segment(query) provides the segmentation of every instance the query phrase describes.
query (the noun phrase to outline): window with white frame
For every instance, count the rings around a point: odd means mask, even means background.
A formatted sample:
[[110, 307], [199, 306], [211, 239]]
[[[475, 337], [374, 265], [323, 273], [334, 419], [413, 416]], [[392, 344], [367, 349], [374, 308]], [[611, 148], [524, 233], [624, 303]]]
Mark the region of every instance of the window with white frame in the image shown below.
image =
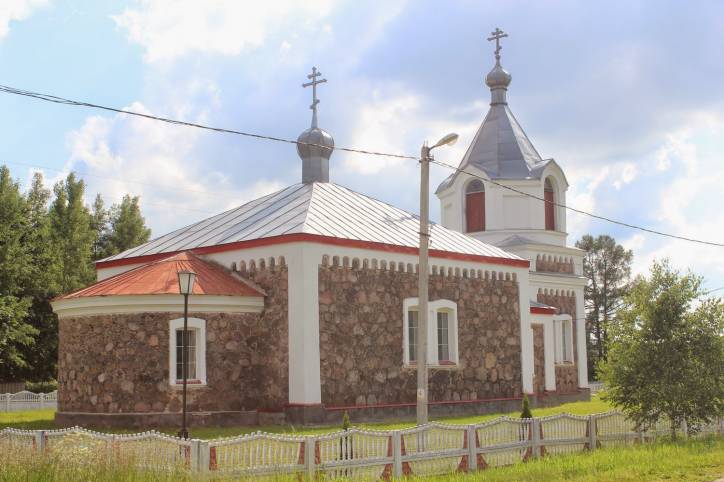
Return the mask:
[[418, 332], [419, 313], [416, 306], [414, 309], [407, 310], [407, 327], [406, 331], [408, 335], [407, 337], [408, 357], [408, 363], [416, 361], [417, 359], [416, 352], [417, 354]]
[[572, 318], [568, 315], [564, 315], [562, 316], [554, 317], [554, 334], [555, 356], [555, 363], [573, 363], [573, 341]]
[[[427, 351], [428, 365], [453, 365], [458, 363], [457, 348], [457, 306], [454, 302], [447, 300], [437, 300], [429, 302], [429, 311], [427, 331], [428, 336]], [[417, 348], [419, 329], [419, 314], [417, 298], [409, 298], [404, 301], [404, 364], [414, 364], [417, 359]]]
[[183, 385], [183, 348], [185, 340], [188, 347], [188, 368], [187, 379], [189, 384], [200, 385], [206, 384], [206, 337], [205, 320], [194, 318], [188, 318], [187, 331], [184, 332], [184, 321], [182, 318], [169, 321], [169, 379], [171, 385]]

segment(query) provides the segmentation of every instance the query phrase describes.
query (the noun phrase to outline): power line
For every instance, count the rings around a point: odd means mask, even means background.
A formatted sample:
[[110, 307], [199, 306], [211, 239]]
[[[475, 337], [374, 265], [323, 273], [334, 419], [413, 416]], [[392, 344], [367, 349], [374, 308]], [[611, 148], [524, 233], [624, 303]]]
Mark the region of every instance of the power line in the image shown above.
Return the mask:
[[701, 294], [704, 296], [705, 296], [717, 291], [724, 290], [724, 286], [720, 287], [710, 290]]
[[[259, 139], [298, 145], [303, 145], [327, 149], [331, 148], [318, 144], [310, 143], [230, 129], [213, 127], [201, 124], [188, 122], [90, 103], [16, 88], [8, 86], [0, 85], [0, 92], [28, 97], [59, 104], [91, 108], [140, 117], [172, 124], [198, 128], [211, 131], [239, 135]], [[621, 226], [669, 238], [711, 246], [724, 247], [724, 243], [719, 243], [681, 236], [663, 232], [602, 216], [553, 201], [549, 201], [543, 198], [502, 184], [493, 180], [485, 178], [474, 173], [430, 158], [431, 163], [466, 174], [483, 181], [522, 195], [569, 210], [576, 213]], [[418, 157], [344, 147], [336, 147], [333, 149], [347, 152], [402, 159], [419, 160]]]
[[[223, 128], [214, 127], [201, 124], [183, 121], [132, 111], [85, 102], [68, 99], [52, 95], [29, 91], [8, 86], [0, 85], [0, 92], [24, 96], [59, 104], [92, 108], [151, 119], [175, 125], [179, 125], [198, 128], [223, 133], [234, 134], [254, 138], [298, 145], [304, 145], [316, 147], [324, 149], [331, 149], [330, 147], [313, 143], [301, 142], [294, 140]], [[332, 149], [348, 152], [377, 156], [405, 159], [417, 159], [416, 157], [397, 154], [388, 153], [343, 147], [335, 147]]]

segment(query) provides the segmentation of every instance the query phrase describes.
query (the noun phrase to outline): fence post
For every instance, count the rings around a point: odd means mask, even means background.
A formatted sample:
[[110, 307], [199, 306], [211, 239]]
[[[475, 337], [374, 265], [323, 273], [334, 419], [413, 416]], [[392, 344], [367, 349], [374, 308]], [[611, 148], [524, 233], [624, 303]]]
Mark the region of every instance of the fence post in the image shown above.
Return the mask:
[[210, 467], [210, 447], [209, 442], [203, 441], [199, 441], [198, 469], [196, 469], [200, 472], [208, 472]]
[[393, 466], [393, 477], [397, 479], [402, 477], [402, 454], [401, 445], [402, 436], [400, 431], [396, 430], [392, 432], [392, 444]]
[[42, 410], [44, 407], [45, 395], [42, 393], [40, 393], [39, 401], [40, 403], [40, 409]]
[[199, 448], [200, 440], [191, 440], [190, 455], [190, 472], [197, 472], [199, 469], [199, 454], [200, 450]]
[[477, 456], [476, 433], [476, 429], [475, 425], [468, 425], [466, 432], [467, 439], [468, 455], [468, 471], [477, 471]]
[[686, 420], [684, 419], [682, 422], [681, 426], [682, 432], [685, 438], [688, 438], [689, 434], [688, 433], [688, 425]]
[[307, 437], [305, 440], [305, 449], [304, 455], [305, 465], [305, 469], [309, 478], [311, 479], [315, 472], [315, 455], [316, 437]]
[[589, 415], [588, 419], [589, 445], [589, 450], [595, 450], [597, 442], [597, 420], [595, 415]]
[[532, 442], [532, 454], [533, 458], [538, 458], [540, 454], [541, 450], [540, 449], [541, 445], [540, 434], [540, 420], [537, 418], [531, 418]]
[[43, 455], [45, 452], [45, 438], [46, 430], [40, 430], [35, 432], [35, 439], [36, 453], [39, 455]]
[[5, 399], [5, 410], [6, 412], [10, 412], [10, 395], [11, 394], [7, 393], [4, 395]]

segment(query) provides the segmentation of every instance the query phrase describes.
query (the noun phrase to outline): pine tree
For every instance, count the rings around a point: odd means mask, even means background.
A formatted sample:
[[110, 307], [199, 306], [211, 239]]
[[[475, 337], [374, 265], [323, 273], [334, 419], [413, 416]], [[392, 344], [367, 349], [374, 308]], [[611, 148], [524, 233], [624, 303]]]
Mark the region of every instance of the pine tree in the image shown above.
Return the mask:
[[624, 249], [621, 245], [617, 244], [615, 239], [607, 235], [601, 235], [596, 238], [590, 235], [585, 235], [576, 243], [576, 247], [584, 250], [583, 271], [588, 280], [584, 292], [587, 332], [591, 335], [586, 337], [588, 341], [588, 355], [589, 377], [594, 380], [596, 375], [595, 369], [597, 364], [606, 360], [608, 354], [609, 328], [622, 304], [624, 295], [629, 285], [633, 255], [632, 251]]
[[110, 232], [108, 236], [105, 255], [109, 256], [137, 246], [148, 241], [151, 233], [150, 229], [146, 227], [144, 218], [141, 213], [138, 196], [131, 197], [130, 195], [126, 194], [119, 205], [115, 205], [111, 208], [110, 221]]

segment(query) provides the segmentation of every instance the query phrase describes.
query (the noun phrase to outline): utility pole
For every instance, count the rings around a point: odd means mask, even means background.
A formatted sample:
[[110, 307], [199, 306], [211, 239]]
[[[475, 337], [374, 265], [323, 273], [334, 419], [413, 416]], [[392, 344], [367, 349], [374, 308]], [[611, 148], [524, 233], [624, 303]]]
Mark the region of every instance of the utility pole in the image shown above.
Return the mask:
[[427, 352], [428, 324], [428, 267], [429, 231], [429, 167], [430, 149], [425, 141], [422, 147], [420, 163], [421, 167], [420, 204], [419, 261], [418, 273], [419, 277], [418, 317], [416, 357], [417, 369], [417, 424], [422, 425], [428, 423], [428, 389]]
[[418, 298], [418, 318], [416, 354], [417, 374], [417, 425], [428, 423], [428, 369], [427, 355], [429, 312], [428, 308], [429, 294], [429, 286], [428, 279], [429, 275], [428, 258], [430, 241], [429, 224], [429, 172], [431, 156], [431, 151], [437, 147], [444, 145], [454, 145], [459, 135], [452, 133], [445, 136], [430, 148], [426, 142], [422, 145], [420, 163], [421, 167], [419, 241]]

